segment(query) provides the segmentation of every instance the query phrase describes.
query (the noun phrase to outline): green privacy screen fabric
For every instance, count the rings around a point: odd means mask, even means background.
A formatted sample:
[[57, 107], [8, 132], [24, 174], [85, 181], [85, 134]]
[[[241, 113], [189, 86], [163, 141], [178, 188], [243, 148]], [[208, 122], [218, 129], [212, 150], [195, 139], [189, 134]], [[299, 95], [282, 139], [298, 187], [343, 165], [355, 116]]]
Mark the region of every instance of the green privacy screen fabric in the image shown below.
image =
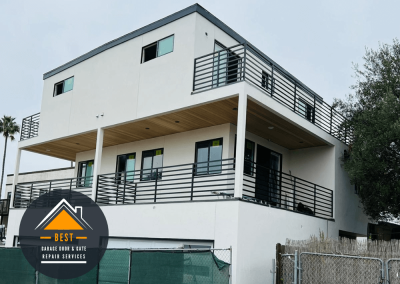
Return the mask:
[[[44, 275], [40, 273], [38, 275], [38, 284], [74, 284], [79, 283], [96, 284], [97, 280], [98, 266], [97, 266], [87, 273], [79, 277], [71, 279], [55, 279]], [[34, 282], [28, 282], [31, 283], [36, 283]]]
[[27, 283], [35, 283], [36, 277], [35, 273], [35, 269], [29, 264], [22, 252], [19, 248], [0, 248], [0, 283], [14, 284]]
[[98, 282], [100, 284], [115, 284], [124, 283], [124, 284], [128, 283], [129, 275], [130, 250], [107, 250], [104, 255], [99, 265], [99, 269]]
[[189, 251], [132, 251], [131, 256], [131, 275], [130, 284], [156, 284], [160, 283], [167, 284], [187, 284], [191, 283], [204, 284], [229, 284], [229, 264], [224, 262], [220, 263], [218, 260], [219, 268], [212, 252], [208, 251]]

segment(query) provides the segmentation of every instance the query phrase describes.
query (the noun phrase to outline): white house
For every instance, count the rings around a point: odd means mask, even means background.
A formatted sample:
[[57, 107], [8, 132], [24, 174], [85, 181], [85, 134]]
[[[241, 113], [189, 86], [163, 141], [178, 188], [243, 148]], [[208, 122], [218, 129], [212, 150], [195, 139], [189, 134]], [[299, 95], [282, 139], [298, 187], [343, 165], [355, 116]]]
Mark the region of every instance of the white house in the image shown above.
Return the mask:
[[[329, 237], [338, 237], [340, 233], [366, 236], [368, 218], [363, 214], [358, 198], [339, 160], [351, 138], [351, 134], [338, 128], [344, 118], [336, 112], [318, 95], [254, 46], [201, 6], [196, 4], [105, 44], [43, 75], [44, 85], [40, 113], [23, 119], [15, 172], [10, 187], [12, 204], [9, 212], [6, 246], [13, 246], [18, 233], [20, 220], [27, 205], [41, 193], [55, 188], [69, 188], [83, 192], [102, 205], [110, 230], [110, 247], [175, 247], [183, 245], [199, 245], [220, 248], [232, 247], [232, 283], [265, 283], [270, 277], [271, 259], [275, 258], [275, 244], [285, 242], [286, 238], [304, 239], [323, 230]], [[24, 180], [19, 174], [20, 151], [29, 151], [73, 161], [76, 166], [72, 176], [70, 170], [65, 171], [64, 179]]]

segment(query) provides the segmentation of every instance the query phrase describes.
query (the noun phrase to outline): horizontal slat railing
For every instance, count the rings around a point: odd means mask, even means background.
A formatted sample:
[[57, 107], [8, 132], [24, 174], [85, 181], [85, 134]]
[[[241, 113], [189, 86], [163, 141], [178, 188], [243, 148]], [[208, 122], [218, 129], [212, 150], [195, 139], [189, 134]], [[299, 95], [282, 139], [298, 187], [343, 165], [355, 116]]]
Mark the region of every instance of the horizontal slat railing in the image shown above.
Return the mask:
[[29, 183], [20, 183], [16, 185], [14, 199], [14, 208], [25, 208], [30, 206], [32, 202], [36, 200], [40, 196], [47, 193], [51, 193], [45, 201], [40, 204], [36, 203], [35, 206], [52, 206], [56, 205], [52, 200], [52, 196], [56, 197], [62, 189], [62, 193], [68, 200], [69, 196], [69, 192], [74, 191], [79, 192], [91, 197], [93, 177], [92, 176], [88, 177], [81, 177], [77, 178], [63, 179], [47, 181], [41, 181]]
[[[168, 166], [153, 169], [103, 174], [98, 176], [95, 200], [99, 204], [127, 204], [214, 200], [230, 198], [234, 197], [235, 159], [226, 159], [216, 161]], [[246, 161], [243, 182], [243, 199], [274, 206], [280, 208], [308, 214], [319, 217], [328, 218], [333, 218], [333, 191], [326, 188], [294, 176]], [[69, 200], [72, 191], [77, 191], [91, 197], [93, 177], [85, 177], [16, 184], [14, 200], [14, 208], [24, 208], [32, 206], [43, 207], [53, 207], [60, 196]], [[47, 199], [40, 202], [31, 203], [44, 193], [50, 193]]]
[[22, 120], [21, 132], [20, 141], [32, 138], [38, 136], [39, 127], [40, 113], [38, 113], [31, 116], [27, 117]]
[[102, 204], [127, 204], [142, 203], [165, 202], [221, 199], [227, 196], [233, 196], [234, 190], [234, 158], [204, 163], [198, 163], [178, 165], [159, 168], [151, 170], [143, 170], [105, 174], [99, 175], [96, 198], [96, 202]]
[[252, 84], [269, 96], [273, 98], [302, 117], [346, 144], [350, 144], [353, 136], [351, 131], [344, 127], [345, 118], [317, 95], [295, 78], [282, 71], [254, 48], [248, 44], [240, 44], [195, 59], [194, 66], [193, 91], [196, 92], [204, 91], [242, 81], [246, 81]]
[[245, 174], [243, 181], [243, 198], [252, 201], [272, 205], [277, 207], [307, 214], [324, 218], [333, 218], [333, 191], [324, 187], [318, 185], [297, 177], [250, 162], [247, 162], [246, 168], [251, 169], [251, 174]]

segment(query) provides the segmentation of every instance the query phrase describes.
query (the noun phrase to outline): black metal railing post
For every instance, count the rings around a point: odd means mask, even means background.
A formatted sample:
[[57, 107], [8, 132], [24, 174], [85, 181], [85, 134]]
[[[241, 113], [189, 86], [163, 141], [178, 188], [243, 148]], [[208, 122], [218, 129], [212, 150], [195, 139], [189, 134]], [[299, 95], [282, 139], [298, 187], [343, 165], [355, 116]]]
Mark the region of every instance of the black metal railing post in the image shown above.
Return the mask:
[[330, 127], [329, 134], [332, 135], [332, 123], [333, 111], [333, 107], [329, 107], [331, 108], [330, 117]]
[[156, 202], [157, 192], [158, 175], [158, 168], [156, 168], [156, 172], [155, 185], [154, 200], [154, 202]]
[[314, 184], [314, 215], [316, 215], [316, 198], [317, 190], [317, 186], [318, 185]]
[[294, 99], [293, 110], [296, 114], [296, 103], [297, 89], [297, 85], [295, 82], [294, 87]]
[[33, 184], [32, 182], [30, 192], [29, 205], [31, 204], [32, 196]]
[[[100, 175], [97, 175], [97, 179], [95, 193], [95, 201], [97, 204], [98, 198], [98, 192], [100, 177]], [[93, 177], [92, 178], [93, 180]]]
[[273, 97], [274, 91], [274, 65], [272, 64], [271, 79], [271, 97]]
[[294, 177], [293, 193], [293, 210], [295, 211], [296, 208], [295, 207], [296, 201], [295, 203], [296, 199], [296, 177]]
[[244, 52], [243, 67], [243, 81], [245, 81], [246, 69], [246, 59], [247, 55], [246, 57], [247, 51], [247, 43], [245, 43], [244, 46]]
[[333, 190], [331, 193], [331, 217], [333, 218], [334, 207], [333, 206]]
[[17, 190], [17, 186], [19, 185], [15, 185], [14, 192], [13, 202], [13, 206], [16, 207], [15, 202]]
[[316, 96], [314, 95], [313, 110], [312, 117], [313, 115], [312, 119], [312, 123], [316, 124], [315, 123], [316, 117]]
[[217, 66], [217, 74], [216, 83], [216, 87], [220, 86], [219, 85], [219, 79], [220, 63], [220, 55], [221, 51], [218, 52], [218, 56], [217, 63], [218, 61]]
[[118, 204], [118, 197], [119, 189], [119, 185], [117, 182], [116, 195], [115, 200], [115, 204]]
[[134, 192], [134, 203], [136, 203], [137, 188], [137, 183], [135, 183]]
[[122, 204], [124, 204], [125, 200], [126, 185], [126, 174], [125, 172], [124, 179], [123, 194], [123, 200]]
[[192, 170], [191, 185], [191, 195], [190, 199], [192, 202], [193, 198], [194, 184], [195, 168], [195, 164], [192, 165]]
[[30, 119], [29, 132], [28, 137], [31, 138], [32, 123], [33, 116], [31, 116]]
[[194, 61], [194, 65], [193, 80], [193, 86], [192, 90], [195, 91], [195, 84], [196, 70], [196, 60], [197, 60], [195, 57]]

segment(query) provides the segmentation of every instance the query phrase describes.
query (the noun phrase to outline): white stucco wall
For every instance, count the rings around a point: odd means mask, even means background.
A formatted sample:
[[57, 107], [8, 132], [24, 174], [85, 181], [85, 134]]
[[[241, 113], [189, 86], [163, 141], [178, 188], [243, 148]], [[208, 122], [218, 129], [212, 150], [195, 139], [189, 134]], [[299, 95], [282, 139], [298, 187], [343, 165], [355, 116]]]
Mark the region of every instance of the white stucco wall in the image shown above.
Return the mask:
[[[220, 201], [155, 204], [115, 205], [101, 207], [107, 219], [110, 236], [142, 239], [144, 243], [150, 243], [146, 239], [150, 238], [159, 244], [165, 243], [165, 239], [172, 240], [169, 245], [173, 246], [179, 243], [213, 243], [215, 248], [233, 248], [233, 271], [233, 283], [270, 283], [271, 259], [275, 258], [275, 247], [277, 243], [285, 243], [286, 238], [295, 239], [306, 239], [313, 235], [318, 235], [320, 231], [334, 238], [338, 236], [337, 226], [357, 227], [359, 221], [349, 218], [340, 222], [334, 222], [253, 203], [235, 200]], [[9, 223], [6, 246], [11, 246], [15, 235], [18, 235], [19, 224], [25, 209], [11, 209]]]
[[[40, 118], [39, 136], [20, 142], [20, 148], [89, 131], [102, 127], [113, 125], [170, 111], [209, 101], [211, 97], [205, 96], [192, 96], [193, 72], [194, 58], [214, 51], [214, 41], [217, 40], [229, 47], [238, 43], [196, 12], [173, 22], [107, 50], [101, 53], [44, 80]], [[141, 64], [141, 57], [142, 47], [161, 39], [174, 34], [174, 50], [170, 53]], [[74, 83], [73, 90], [53, 98], [54, 84], [74, 75]], [[96, 115], [105, 113], [103, 117], [96, 118]], [[220, 96], [228, 95], [225, 91]], [[211, 100], [219, 98], [214, 96]]]

